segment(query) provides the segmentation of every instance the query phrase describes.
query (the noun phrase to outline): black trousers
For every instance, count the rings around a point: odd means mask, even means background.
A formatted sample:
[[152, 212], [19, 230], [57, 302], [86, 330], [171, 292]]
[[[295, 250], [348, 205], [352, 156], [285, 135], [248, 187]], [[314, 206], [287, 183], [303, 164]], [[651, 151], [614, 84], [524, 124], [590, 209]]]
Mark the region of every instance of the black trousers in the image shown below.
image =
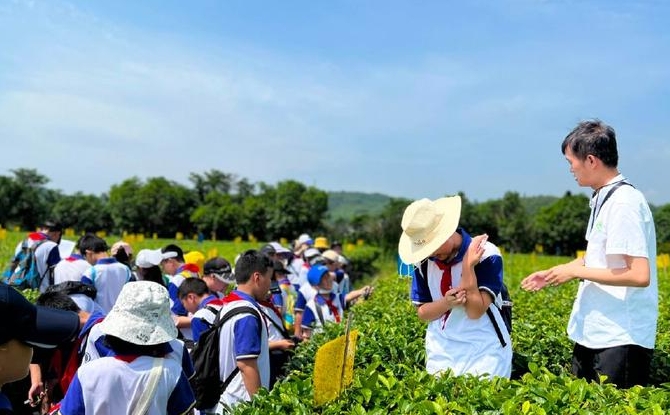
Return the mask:
[[599, 382], [599, 375], [607, 375], [606, 382], [616, 384], [618, 388], [627, 388], [637, 385], [646, 386], [649, 380], [650, 364], [654, 349], [649, 349], [636, 345], [627, 345], [598, 349], [591, 349], [576, 343], [573, 350], [572, 365], [572, 373], [578, 377]]

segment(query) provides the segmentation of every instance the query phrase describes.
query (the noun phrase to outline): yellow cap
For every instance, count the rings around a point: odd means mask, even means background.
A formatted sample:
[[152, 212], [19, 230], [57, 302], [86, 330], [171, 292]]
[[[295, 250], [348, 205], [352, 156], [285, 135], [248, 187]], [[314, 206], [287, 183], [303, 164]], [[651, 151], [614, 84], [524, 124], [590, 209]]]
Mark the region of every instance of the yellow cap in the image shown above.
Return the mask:
[[201, 270], [202, 272], [204, 266], [205, 258], [204, 254], [198, 251], [191, 251], [185, 254], [184, 253], [184, 257], [185, 263], [190, 264], [194, 264], [198, 266], [199, 270]]
[[314, 242], [314, 248], [321, 249], [326, 249], [330, 248], [327, 237], [320, 236], [322, 237], [317, 237]]

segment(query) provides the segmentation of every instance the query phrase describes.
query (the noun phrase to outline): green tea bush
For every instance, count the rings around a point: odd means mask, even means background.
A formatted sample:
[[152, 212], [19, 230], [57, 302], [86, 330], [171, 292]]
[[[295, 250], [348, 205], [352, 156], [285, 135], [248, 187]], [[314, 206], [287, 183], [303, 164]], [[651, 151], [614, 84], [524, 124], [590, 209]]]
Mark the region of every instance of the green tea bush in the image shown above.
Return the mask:
[[670, 337], [667, 333], [669, 311], [667, 303], [668, 281], [659, 275], [660, 307], [657, 347], [652, 364], [652, 379], [654, 386], [620, 390], [609, 384], [589, 383], [570, 374], [571, 343], [567, 337], [565, 330], [577, 286], [573, 283], [532, 294], [519, 289], [520, 280], [531, 272], [563, 262], [569, 258], [544, 257], [528, 255], [506, 255], [505, 278], [514, 302], [514, 329], [512, 335], [515, 354], [527, 359], [526, 373], [518, 379], [480, 379], [470, 376], [453, 376], [449, 373], [436, 377], [425, 373], [425, 324], [419, 321], [408, 297], [411, 280], [397, 277], [391, 264], [382, 266], [381, 275], [375, 282], [376, 290], [371, 298], [352, 307], [353, 325], [359, 332], [353, 383], [335, 400], [321, 407], [314, 407], [313, 400], [312, 373], [314, 356], [318, 346], [344, 333], [342, 325], [332, 325], [309, 342], [299, 346], [291, 363], [288, 377], [276, 385], [272, 391], [263, 390], [251, 401], [235, 408], [235, 414], [280, 413], [303, 414], [623, 414], [666, 414], [670, 409], [670, 358], [668, 354]]
[[352, 283], [366, 277], [370, 277], [378, 273], [377, 262], [382, 253], [381, 249], [373, 246], [358, 246], [353, 249], [344, 253], [350, 264], [347, 268], [351, 271], [349, 273]]

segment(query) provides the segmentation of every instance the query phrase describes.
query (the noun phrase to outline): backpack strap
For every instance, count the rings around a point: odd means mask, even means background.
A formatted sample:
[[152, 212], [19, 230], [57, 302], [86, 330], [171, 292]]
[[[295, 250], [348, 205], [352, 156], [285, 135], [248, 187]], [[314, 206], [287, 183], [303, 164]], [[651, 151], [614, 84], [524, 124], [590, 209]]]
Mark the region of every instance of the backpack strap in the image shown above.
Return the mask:
[[261, 309], [261, 313], [265, 314], [266, 319], [270, 321], [275, 328], [279, 331], [285, 339], [290, 339], [290, 337], [284, 326], [279, 324], [267, 314], [263, 311]]
[[486, 313], [491, 321], [492, 324], [502, 347], [506, 347], [507, 343], [504, 339], [502, 332], [492, 311], [490, 307], [486, 309]]
[[155, 395], [159, 381], [163, 373], [164, 358], [154, 358], [147, 382], [147, 386], [133, 410], [132, 415], [146, 415], [149, 407]]
[[218, 317], [219, 309], [214, 308], [213, 306], [207, 305], [203, 308], [205, 309], [212, 313], [215, 317], [215, 320], [212, 324], [203, 317], [198, 317], [201, 321], [209, 327], [211, 327], [216, 323], [216, 319], [218, 319]]
[[321, 306], [317, 303], [316, 298], [314, 302], [315, 306], [315, 309], [317, 313], [317, 315], [321, 323], [321, 327], [325, 327], [325, 321], [323, 313]]
[[426, 259], [422, 261], [420, 265], [420, 270], [421, 274], [424, 279], [427, 279], [428, 275], [428, 259]]

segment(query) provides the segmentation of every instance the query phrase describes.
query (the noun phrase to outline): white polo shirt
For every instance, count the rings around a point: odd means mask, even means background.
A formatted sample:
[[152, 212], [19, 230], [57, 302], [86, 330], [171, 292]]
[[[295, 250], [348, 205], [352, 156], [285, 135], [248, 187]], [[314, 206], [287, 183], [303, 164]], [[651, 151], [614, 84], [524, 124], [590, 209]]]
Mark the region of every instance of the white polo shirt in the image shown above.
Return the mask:
[[658, 315], [658, 297], [655, 229], [652, 214], [642, 193], [631, 186], [623, 185], [613, 192], [605, 204], [601, 204], [608, 190], [617, 182], [623, 180], [623, 176], [619, 175], [612, 180], [609, 185], [603, 188], [593, 202], [592, 215], [598, 208], [598, 215], [593, 222], [590, 234], [588, 228], [586, 238], [588, 242], [585, 257], [585, 266], [592, 268], [622, 269], [626, 267], [625, 256], [642, 257], [649, 259], [650, 275], [649, 287], [616, 287], [584, 280], [580, 283], [567, 328], [569, 338], [579, 344], [592, 349], [613, 347], [624, 345], [638, 345], [650, 349], [654, 348]]

